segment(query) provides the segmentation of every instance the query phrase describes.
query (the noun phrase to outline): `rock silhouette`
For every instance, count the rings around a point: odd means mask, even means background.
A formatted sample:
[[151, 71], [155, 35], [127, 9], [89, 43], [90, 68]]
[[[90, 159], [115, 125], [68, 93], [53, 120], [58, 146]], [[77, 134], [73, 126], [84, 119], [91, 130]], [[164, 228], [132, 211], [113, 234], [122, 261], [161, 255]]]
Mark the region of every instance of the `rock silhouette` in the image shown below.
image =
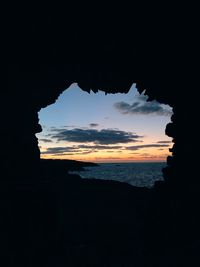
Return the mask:
[[[195, 27], [174, 11], [169, 18], [169, 13], [159, 15], [155, 18], [153, 13], [145, 19], [144, 25], [140, 23], [142, 14], [135, 15], [133, 21], [126, 23], [117, 17], [116, 23], [109, 27], [106, 21], [94, 24], [94, 31], [89, 26], [93, 22], [80, 19], [76, 22], [64, 13], [58, 13], [53, 9], [46, 14], [20, 11], [11, 18], [11, 29], [6, 28], [11, 39], [12, 46], [8, 53], [7, 62], [7, 86], [1, 90], [2, 125], [1, 138], [1, 164], [2, 228], [2, 243], [6, 251], [3, 255], [9, 266], [184, 266], [198, 266], [200, 243], [199, 199], [200, 183], [198, 172], [198, 158], [194, 153], [198, 152], [197, 127], [197, 103], [194, 61], [197, 56], [195, 49]], [[101, 90], [107, 93], [127, 93], [134, 82], [140, 93], [144, 91], [150, 100], [155, 100], [173, 107], [172, 122], [166, 126], [166, 134], [173, 138], [172, 156], [168, 157], [167, 166], [163, 171], [165, 181], [157, 183], [153, 189], [137, 188], [121, 183], [102, 181], [82, 180], [77, 176], [70, 175], [56, 166], [53, 173], [47, 168], [44, 175], [37, 139], [34, 135], [42, 130], [38, 122], [38, 110], [55, 102], [58, 96], [74, 82], [77, 82], [80, 88], [88, 92]]]

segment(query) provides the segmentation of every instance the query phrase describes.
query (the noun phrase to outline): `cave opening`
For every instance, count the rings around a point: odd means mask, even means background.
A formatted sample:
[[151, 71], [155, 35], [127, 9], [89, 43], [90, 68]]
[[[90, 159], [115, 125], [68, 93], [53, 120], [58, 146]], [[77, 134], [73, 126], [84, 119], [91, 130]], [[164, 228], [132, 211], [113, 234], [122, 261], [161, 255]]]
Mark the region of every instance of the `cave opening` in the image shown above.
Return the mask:
[[156, 101], [148, 101], [148, 97], [144, 94], [139, 94], [136, 88], [136, 84], [132, 85], [128, 93], [106, 94], [102, 91], [96, 93], [90, 92], [90, 94], [80, 89], [78, 84], [74, 83], [60, 95], [55, 103], [40, 110], [39, 117], [43, 131], [37, 135], [40, 151], [40, 156], [42, 160], [60, 160], [84, 162], [84, 168], [80, 167], [70, 170], [73, 173], [78, 174], [83, 178], [93, 178], [126, 182], [135, 186], [141, 186], [152, 187], [157, 180], [163, 180], [162, 170], [166, 165], [166, 159], [169, 154], [169, 149], [171, 146], [171, 139], [165, 135], [165, 127], [170, 121], [172, 110], [170, 106], [161, 104]]

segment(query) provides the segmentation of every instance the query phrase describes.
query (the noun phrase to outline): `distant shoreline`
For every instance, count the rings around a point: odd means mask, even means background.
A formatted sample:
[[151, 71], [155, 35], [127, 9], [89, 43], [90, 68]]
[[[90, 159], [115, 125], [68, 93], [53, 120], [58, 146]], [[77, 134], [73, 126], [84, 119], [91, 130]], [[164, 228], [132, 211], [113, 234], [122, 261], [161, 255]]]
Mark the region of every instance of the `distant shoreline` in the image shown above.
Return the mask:
[[67, 171], [83, 171], [85, 167], [95, 167], [99, 166], [99, 164], [91, 162], [86, 162], [73, 160], [63, 159], [40, 159], [40, 163], [42, 168], [45, 169], [57, 169]]

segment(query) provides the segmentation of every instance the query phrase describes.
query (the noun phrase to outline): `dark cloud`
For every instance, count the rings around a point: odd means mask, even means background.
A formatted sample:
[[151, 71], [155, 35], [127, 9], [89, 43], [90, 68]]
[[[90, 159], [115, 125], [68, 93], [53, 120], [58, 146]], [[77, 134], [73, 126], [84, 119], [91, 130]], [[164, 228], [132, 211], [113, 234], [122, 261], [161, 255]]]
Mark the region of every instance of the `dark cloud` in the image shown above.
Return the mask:
[[100, 125], [96, 123], [90, 123], [89, 126], [93, 128], [97, 127], [98, 126]]
[[56, 156], [65, 156], [74, 155], [72, 156], [77, 155], [84, 155], [92, 153], [92, 151], [84, 151], [86, 152], [82, 151], [84, 152], [80, 152], [72, 153], [73, 152], [67, 153], [55, 153], [51, 155]]
[[156, 143], [161, 144], [171, 144], [173, 142], [171, 141], [159, 141]]
[[105, 145], [123, 143], [135, 142], [139, 140], [138, 139], [142, 137], [134, 133], [130, 132], [123, 131], [115, 129], [104, 129], [100, 130], [92, 129], [84, 129], [76, 128], [70, 130], [64, 129], [60, 129], [54, 130], [54, 133], [50, 134], [51, 137], [57, 139], [57, 141], [64, 141], [82, 143], [94, 142], [96, 144]]
[[168, 147], [168, 145], [166, 144], [146, 144], [144, 145], [138, 145], [126, 147], [126, 150], [138, 150], [144, 148], [157, 148], [164, 147]]
[[151, 114], [164, 116], [168, 116], [172, 114], [171, 110], [165, 107], [156, 101], [147, 102], [147, 97], [144, 95], [140, 95], [136, 97], [136, 99], [137, 101], [132, 104], [127, 103], [122, 101], [120, 102], [115, 103], [114, 106], [120, 113], [125, 114], [139, 114], [146, 115]]
[[[124, 149], [125, 150], [135, 151], [144, 148], [156, 148], [161, 149], [164, 147], [168, 147], [168, 145], [166, 144], [148, 144], [144, 145], [138, 145], [125, 147], [121, 146], [117, 146], [97, 145], [82, 145], [67, 147], [53, 147], [49, 148], [45, 151], [41, 152], [41, 154], [50, 154], [58, 156], [71, 155], [81, 155], [93, 153], [97, 152], [100, 150], [108, 150], [105, 152], [113, 152], [122, 153]], [[121, 149], [123, 150], [118, 150]]]
[[38, 139], [41, 141], [47, 143], [54, 142], [50, 139], [44, 139], [46, 138], [42, 139]]
[[77, 148], [90, 149], [104, 150], [107, 149], [120, 149], [124, 147], [120, 146], [115, 146], [101, 145], [80, 145], [76, 147], [79, 147]]
[[79, 152], [79, 148], [78, 150], [76, 147], [51, 147], [49, 148], [45, 151], [42, 152], [42, 154], [62, 154], [66, 152]]
[[64, 156], [71, 156], [75, 154], [73, 153], [55, 153], [51, 155], [55, 156], [59, 156], [57, 157]]
[[112, 149], [110, 150], [117, 149], [121, 149], [124, 147], [120, 146], [116, 146], [98, 145], [77, 145], [79, 146], [63, 147], [55, 147], [47, 148], [47, 150], [40, 153], [42, 153], [42, 154], [67, 155], [82, 154], [86, 154], [98, 152], [100, 150], [107, 150]]
[[[66, 128], [74, 128], [78, 126], [72, 125], [63, 125], [59, 127]], [[57, 127], [53, 128], [56, 129], [56, 128]]]

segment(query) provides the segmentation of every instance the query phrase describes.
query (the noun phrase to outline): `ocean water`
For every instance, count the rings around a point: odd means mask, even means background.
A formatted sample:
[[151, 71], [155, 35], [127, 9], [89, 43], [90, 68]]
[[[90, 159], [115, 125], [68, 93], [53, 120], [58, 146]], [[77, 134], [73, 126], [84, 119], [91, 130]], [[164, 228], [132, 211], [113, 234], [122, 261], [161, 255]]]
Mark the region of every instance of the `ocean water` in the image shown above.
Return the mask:
[[159, 180], [163, 180], [162, 170], [166, 165], [166, 163], [162, 162], [135, 163], [99, 163], [99, 167], [87, 167], [84, 171], [72, 172], [78, 174], [83, 178], [90, 178], [108, 180], [112, 180], [129, 183], [134, 186], [143, 187], [149, 187], [149, 188], [153, 186], [155, 181]]

